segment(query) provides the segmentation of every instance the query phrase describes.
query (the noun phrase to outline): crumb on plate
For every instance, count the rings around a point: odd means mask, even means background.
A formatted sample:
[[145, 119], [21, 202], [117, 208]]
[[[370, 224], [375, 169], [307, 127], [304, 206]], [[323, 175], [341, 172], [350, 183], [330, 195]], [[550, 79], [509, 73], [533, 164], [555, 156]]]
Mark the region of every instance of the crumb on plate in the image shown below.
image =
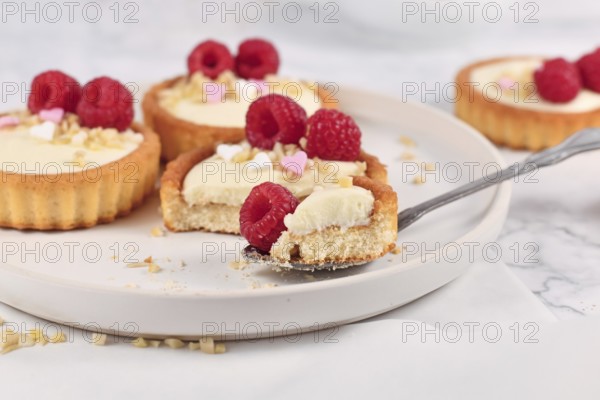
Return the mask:
[[150, 234], [153, 237], [161, 237], [165, 236], [165, 232], [164, 231], [161, 227], [157, 226], [156, 226], [152, 228]]
[[426, 181], [425, 177], [421, 175], [417, 175], [419, 176], [415, 176], [412, 183], [416, 185], [420, 185], [425, 183]]
[[148, 272], [151, 273], [157, 273], [161, 271], [162, 270], [160, 266], [156, 264], [152, 263], [148, 265]]
[[137, 284], [133, 283], [127, 283], [125, 286], [125, 288], [134, 289], [140, 288], [139, 287]]
[[399, 141], [404, 145], [408, 147], [416, 147], [416, 142], [411, 138], [407, 136], [403, 135], [402, 134], [399, 138]]
[[400, 159], [404, 161], [410, 161], [415, 159], [416, 157], [414, 153], [408, 151], [404, 151], [400, 156]]
[[237, 270], [243, 270], [250, 264], [244, 260], [234, 260], [229, 263], [229, 267], [232, 269]]
[[144, 262], [133, 262], [135, 263], [130, 263], [126, 264], [126, 267], [129, 268], [136, 268], [147, 267], [148, 265], [148, 263]]

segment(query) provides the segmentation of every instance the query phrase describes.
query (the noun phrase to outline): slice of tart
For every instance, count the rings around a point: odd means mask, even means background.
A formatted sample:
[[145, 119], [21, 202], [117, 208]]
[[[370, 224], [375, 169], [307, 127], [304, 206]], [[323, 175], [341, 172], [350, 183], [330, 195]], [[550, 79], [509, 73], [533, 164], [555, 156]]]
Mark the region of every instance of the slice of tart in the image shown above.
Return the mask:
[[537, 150], [558, 144], [575, 132], [585, 127], [600, 126], [600, 82], [600, 49], [583, 57], [575, 64], [561, 58], [552, 59], [530, 56], [496, 58], [472, 64], [464, 68], [458, 73], [456, 81], [459, 92], [455, 107], [456, 115], [480, 131], [495, 143], [517, 149]]
[[64, 230], [88, 227], [112, 221], [116, 218], [127, 214], [142, 202], [153, 191], [159, 168], [160, 145], [157, 135], [142, 125], [133, 123], [133, 98], [127, 89], [118, 82], [107, 77], [97, 78], [81, 88], [75, 79], [59, 71], [48, 71], [37, 76], [33, 82], [27, 110], [0, 115], [0, 150], [1, 168], [0, 198], [3, 205], [0, 209], [0, 226], [21, 229], [48, 230]]
[[210, 147], [214, 150], [215, 146], [220, 143], [236, 143], [244, 139], [245, 116], [250, 104], [260, 96], [274, 93], [283, 94], [294, 99], [311, 115], [321, 107], [334, 108], [337, 102], [329, 91], [314, 83], [283, 78], [276, 75], [279, 67], [279, 57], [276, 49], [268, 42], [258, 39], [250, 39], [242, 43], [235, 58], [223, 44], [210, 40], [200, 43], [191, 53], [188, 58], [188, 75], [167, 80], [152, 87], [145, 96], [142, 105], [145, 123], [160, 135], [162, 146], [162, 158], [168, 161], [189, 150], [200, 147]]
[[[285, 228], [268, 250], [264, 239], [270, 235], [262, 235], [260, 231], [264, 226], [257, 228], [266, 219], [277, 218], [269, 211], [280, 199], [275, 195], [257, 200], [257, 194], [249, 196], [242, 208], [240, 220], [244, 237], [254, 246], [269, 253], [273, 260], [281, 264], [297, 263], [308, 265], [318, 265], [328, 263], [347, 265], [366, 263], [382, 256], [394, 248], [397, 237], [397, 196], [390, 186], [365, 177], [357, 177], [341, 181], [341, 185], [324, 188], [319, 186], [290, 212], [283, 217], [283, 224]], [[262, 191], [258, 188], [254, 188], [258, 192]]]
[[344, 179], [351, 176], [364, 176], [381, 183], [387, 182], [387, 173], [384, 165], [375, 157], [360, 150], [360, 129], [350, 117], [336, 110], [320, 110], [308, 119], [304, 110], [291, 99], [278, 95], [267, 95], [254, 102], [248, 112], [246, 131], [247, 140], [235, 145], [220, 144], [215, 152], [210, 148], [199, 148], [186, 153], [169, 163], [161, 181], [161, 206], [165, 225], [172, 231], [204, 230], [214, 232], [240, 234], [239, 214], [241, 207], [253, 188], [265, 182], [273, 182], [288, 188], [300, 202], [311, 194], [316, 187], [336, 187]]

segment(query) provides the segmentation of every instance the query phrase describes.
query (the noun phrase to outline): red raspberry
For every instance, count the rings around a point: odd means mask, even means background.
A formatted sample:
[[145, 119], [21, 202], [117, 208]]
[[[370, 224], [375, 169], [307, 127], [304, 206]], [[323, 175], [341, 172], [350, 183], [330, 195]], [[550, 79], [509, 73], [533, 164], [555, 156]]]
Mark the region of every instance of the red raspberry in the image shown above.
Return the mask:
[[360, 155], [361, 139], [361, 132], [353, 118], [339, 111], [331, 109], [320, 109], [309, 118], [308, 123], [306, 150], [308, 157], [312, 158], [317, 157], [325, 160], [356, 161]]
[[263, 79], [268, 74], [276, 74], [279, 67], [279, 58], [277, 50], [270, 42], [260, 39], [250, 39], [243, 42], [239, 45], [238, 52], [235, 61], [237, 75], [245, 79]]
[[227, 47], [220, 43], [212, 40], [208, 40], [197, 45], [189, 55], [187, 61], [189, 75], [199, 71], [211, 79], [215, 79], [224, 71], [229, 70], [233, 70], [234, 66], [234, 59]]
[[117, 81], [107, 77], [99, 77], [87, 83], [83, 88], [82, 97], [77, 107], [77, 113], [80, 118], [81, 125], [92, 128], [96, 127], [109, 128], [114, 128], [120, 131], [127, 129], [131, 124], [134, 115], [133, 104], [133, 97], [127, 88]]
[[265, 252], [269, 252], [273, 244], [277, 241], [281, 234], [286, 228], [284, 224], [284, 217], [288, 214], [293, 213], [299, 202], [288, 189], [280, 185], [270, 182], [265, 182], [252, 189], [241, 208], [240, 213], [240, 228], [242, 236], [253, 246]]
[[596, 92], [600, 92], [600, 48], [593, 52], [582, 57], [577, 61], [577, 66], [579, 69], [583, 82], [583, 86], [587, 88]]
[[247, 139], [252, 146], [268, 150], [272, 149], [276, 142], [280, 142], [284, 144], [297, 144], [306, 131], [307, 116], [305, 110], [293, 100], [287, 97], [276, 94], [270, 94], [261, 97], [252, 103], [249, 108], [246, 115], [246, 127], [245, 127]]
[[28, 100], [28, 108], [33, 113], [37, 113], [42, 110], [56, 108], [61, 108], [67, 112], [74, 112], [81, 95], [81, 88], [79, 83], [73, 78], [57, 70], [50, 70], [37, 75], [32, 82], [32, 90]]
[[581, 76], [575, 64], [569, 62], [563, 58], [557, 58], [546, 61], [534, 74], [534, 78], [539, 95], [546, 100], [557, 103], [563, 103], [573, 100], [577, 95], [581, 88]]

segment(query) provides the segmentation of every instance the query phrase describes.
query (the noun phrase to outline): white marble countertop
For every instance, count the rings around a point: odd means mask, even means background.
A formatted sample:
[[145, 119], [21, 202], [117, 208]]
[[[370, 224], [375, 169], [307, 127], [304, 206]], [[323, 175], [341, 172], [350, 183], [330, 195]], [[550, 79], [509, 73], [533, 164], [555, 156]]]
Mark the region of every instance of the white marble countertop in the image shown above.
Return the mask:
[[[0, 33], [2, 104], [7, 107], [22, 103], [21, 96], [10, 93], [6, 83], [28, 84], [32, 76], [45, 69], [58, 68], [85, 80], [101, 75], [113, 76], [125, 82], [136, 82], [142, 86], [183, 72], [185, 56], [196, 43], [208, 37], [216, 37], [232, 46], [248, 36], [264, 36], [272, 39], [280, 50], [285, 74], [356, 86], [400, 96], [407, 85], [417, 85], [419, 93], [405, 96], [407, 100], [425, 102], [448, 111], [452, 109], [451, 98], [444, 97], [443, 89], [462, 65], [480, 58], [511, 54], [537, 54], [560, 55], [573, 58], [598, 46], [597, 23], [600, 10], [595, 0], [577, 0], [566, 3], [545, 1], [516, 3], [520, 11], [516, 16], [513, 1], [480, 2], [469, 21], [469, 10], [459, 2], [462, 19], [454, 24], [455, 10], [443, 9], [445, 2], [426, 2], [433, 14], [426, 14], [418, 2], [376, 1], [372, 2], [348, 1], [320, 5], [319, 23], [315, 23], [315, 12], [309, 8], [313, 1], [299, 1], [304, 16], [296, 23], [288, 21], [296, 15], [291, 8], [285, 18], [280, 8], [276, 8], [270, 23], [266, 7], [259, 22], [250, 21], [254, 14], [244, 14], [243, 3], [227, 2], [231, 10], [238, 6], [239, 14], [207, 13], [206, 3], [187, 0], [179, 2], [144, 1], [136, 3], [116, 3], [121, 11], [117, 17], [109, 2], [99, 2], [103, 16], [95, 24], [93, 9], [84, 16], [85, 1], [75, 9], [70, 23], [69, 9], [61, 6], [59, 22], [52, 22], [56, 14], [38, 3], [27, 3], [33, 13], [28, 14], [15, 2], [16, 9], [2, 9]], [[510, 213], [499, 243], [507, 247], [514, 243], [535, 243], [539, 248], [536, 263], [516, 263], [507, 256], [504, 260], [518, 277], [561, 319], [600, 314], [600, 199], [598, 167], [600, 153], [590, 153], [538, 173], [539, 183], [516, 183]], [[504, 154], [509, 161], [518, 161], [527, 154], [505, 150]], [[334, 11], [337, 22], [324, 23], [325, 16]], [[124, 23], [124, 17], [132, 11], [137, 22]], [[503, 15], [497, 23], [492, 21], [498, 8]], [[527, 15], [535, 21], [524, 22]], [[221, 2], [210, 3], [219, 7]]]

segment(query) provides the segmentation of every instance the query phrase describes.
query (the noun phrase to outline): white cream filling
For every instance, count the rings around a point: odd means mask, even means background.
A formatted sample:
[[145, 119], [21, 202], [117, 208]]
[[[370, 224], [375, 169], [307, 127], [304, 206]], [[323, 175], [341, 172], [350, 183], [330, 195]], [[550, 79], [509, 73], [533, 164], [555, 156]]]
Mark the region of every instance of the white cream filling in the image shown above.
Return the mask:
[[273, 161], [268, 165], [260, 166], [255, 162], [251, 161], [239, 162], [226, 161], [217, 155], [211, 157], [199, 163], [190, 170], [184, 179], [182, 192], [185, 202], [190, 205], [210, 203], [240, 206], [243, 203], [253, 187], [268, 181], [280, 184], [288, 189], [298, 198], [303, 198], [312, 193], [315, 186], [328, 186], [337, 185], [339, 178], [347, 176], [364, 176], [367, 165], [363, 162], [322, 161], [311, 161], [312, 166], [307, 166], [300, 177], [291, 172], [282, 170], [273, 154], [269, 154]]
[[[254, 83], [239, 79], [235, 84], [235, 90], [239, 95], [236, 99], [228, 98], [224, 100], [210, 102], [202, 101], [197, 98], [182, 97], [174, 101], [170, 96], [171, 89], [166, 89], [161, 93], [163, 97], [160, 104], [176, 117], [197, 124], [224, 127], [244, 128], [247, 111], [250, 105], [257, 97], [257, 90]], [[270, 82], [262, 94], [273, 93], [287, 95], [296, 101], [306, 112], [309, 117], [322, 107], [322, 103], [316, 91], [305, 83], [281, 81], [282, 82]]]
[[[496, 88], [489, 88], [486, 90], [485, 85], [490, 83], [497, 83], [501, 78], [508, 77], [521, 77], [530, 72], [530, 77], [527, 78], [528, 82], [519, 82], [520, 87], [519, 90], [524, 90], [523, 85], [528, 83], [533, 84], [533, 72], [542, 65], [544, 59], [532, 57], [533, 58], [525, 58], [509, 60], [486, 65], [477, 68], [472, 71], [469, 80], [471, 84], [478, 84], [475, 90], [483, 91], [484, 96], [491, 101], [496, 101], [503, 104], [510, 105], [514, 107], [547, 112], [564, 113], [575, 113], [593, 111], [591, 110], [600, 109], [600, 94], [583, 88], [579, 93], [572, 101], [564, 103], [553, 103], [540, 98], [535, 94], [521, 98], [515, 95], [515, 91], [511, 89], [505, 90], [499, 95], [497, 89], [499, 86], [496, 84]], [[460, 88], [464, 90], [468, 88]]]
[[284, 223], [290, 233], [298, 235], [303, 235], [315, 231], [320, 231], [328, 227], [337, 226], [344, 230], [356, 226], [364, 226], [369, 224], [374, 204], [374, 196], [370, 191], [361, 187], [353, 186], [349, 188], [333, 187], [316, 190], [300, 203], [294, 212], [285, 216]]
[[[74, 140], [70, 143], [57, 143], [32, 134], [30, 128], [19, 126], [12, 128], [0, 128], [0, 169], [6, 173], [22, 174], [51, 175], [62, 174], [95, 168], [118, 160], [126, 156], [138, 148], [143, 139], [143, 135], [129, 130], [120, 134], [119, 147], [105, 147], [93, 150], [87, 147], [80, 141]], [[80, 137], [85, 133], [76, 134]]]

